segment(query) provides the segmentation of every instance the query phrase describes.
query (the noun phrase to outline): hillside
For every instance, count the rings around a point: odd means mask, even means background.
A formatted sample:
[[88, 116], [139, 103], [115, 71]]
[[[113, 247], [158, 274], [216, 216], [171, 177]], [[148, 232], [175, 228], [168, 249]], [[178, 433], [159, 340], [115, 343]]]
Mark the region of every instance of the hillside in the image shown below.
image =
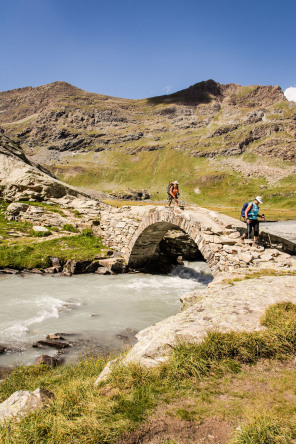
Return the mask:
[[0, 93], [0, 124], [7, 135], [19, 139], [29, 159], [46, 167], [60, 179], [72, 185], [107, 192], [146, 188], [151, 192], [154, 200], [166, 199], [165, 191], [168, 181], [178, 179], [181, 184], [182, 200], [203, 204], [240, 206], [241, 202], [261, 193], [269, 207], [294, 207], [296, 202], [296, 151], [295, 147], [296, 131], [296, 103], [287, 101], [280, 87], [266, 86], [242, 86], [234, 84], [222, 85], [209, 79], [173, 94], [140, 100], [122, 99], [86, 92], [64, 82], [58, 82], [34, 88], [30, 87]]

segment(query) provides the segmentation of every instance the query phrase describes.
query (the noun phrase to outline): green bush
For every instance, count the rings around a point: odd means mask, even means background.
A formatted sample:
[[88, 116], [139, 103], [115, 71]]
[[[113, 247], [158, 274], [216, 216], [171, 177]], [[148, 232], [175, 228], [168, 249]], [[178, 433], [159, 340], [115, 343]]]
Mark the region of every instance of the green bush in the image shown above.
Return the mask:
[[82, 230], [82, 235], [90, 237], [93, 237], [93, 234], [91, 229], [87, 228], [86, 228]]

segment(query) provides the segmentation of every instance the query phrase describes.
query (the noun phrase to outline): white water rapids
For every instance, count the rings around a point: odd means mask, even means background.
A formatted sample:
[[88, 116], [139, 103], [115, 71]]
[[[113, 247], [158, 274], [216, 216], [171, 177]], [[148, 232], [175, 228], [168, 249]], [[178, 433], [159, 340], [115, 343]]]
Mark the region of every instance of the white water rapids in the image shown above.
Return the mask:
[[140, 330], [178, 312], [181, 306], [179, 298], [192, 290], [205, 287], [213, 279], [205, 262], [192, 262], [182, 266], [177, 266], [170, 275], [128, 274], [109, 276], [101, 276], [93, 274], [75, 275], [71, 277], [26, 274], [22, 275], [0, 275], [0, 344], [19, 350], [0, 354], [0, 366], [32, 363], [36, 357], [42, 354], [56, 355], [57, 351], [49, 348], [39, 349], [32, 348], [32, 343], [45, 338], [47, 334], [61, 332], [72, 334], [67, 339], [74, 343], [74, 347], [65, 353], [73, 360], [88, 349], [97, 349], [101, 346], [113, 348], [123, 347], [123, 342], [115, 336], [127, 328]]

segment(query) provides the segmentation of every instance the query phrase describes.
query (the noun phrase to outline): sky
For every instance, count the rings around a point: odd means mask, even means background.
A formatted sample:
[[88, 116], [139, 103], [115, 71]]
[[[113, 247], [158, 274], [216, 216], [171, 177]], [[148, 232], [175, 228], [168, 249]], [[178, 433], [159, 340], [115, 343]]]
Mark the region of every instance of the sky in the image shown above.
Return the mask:
[[296, 0], [159, 0], [0, 0], [0, 40], [1, 44], [0, 91], [30, 86], [38, 86], [59, 80], [68, 82], [87, 91], [119, 97], [137, 99], [171, 93], [188, 87], [203, 80], [212, 79], [220, 83], [280, 85], [284, 91], [288, 88], [296, 101], [296, 29], [295, 24]]

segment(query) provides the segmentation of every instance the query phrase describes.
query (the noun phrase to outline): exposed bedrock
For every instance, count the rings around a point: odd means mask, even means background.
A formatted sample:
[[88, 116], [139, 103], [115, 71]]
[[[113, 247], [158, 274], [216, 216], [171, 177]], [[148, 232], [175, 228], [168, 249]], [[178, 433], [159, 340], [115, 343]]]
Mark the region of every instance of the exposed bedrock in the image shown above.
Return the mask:
[[20, 144], [12, 140], [0, 132], [0, 195], [5, 201], [10, 202], [24, 200], [37, 201], [41, 201], [53, 198], [61, 198], [67, 195], [74, 196], [80, 196], [83, 194], [71, 187], [53, 177], [46, 169], [28, 159], [24, 153]]

